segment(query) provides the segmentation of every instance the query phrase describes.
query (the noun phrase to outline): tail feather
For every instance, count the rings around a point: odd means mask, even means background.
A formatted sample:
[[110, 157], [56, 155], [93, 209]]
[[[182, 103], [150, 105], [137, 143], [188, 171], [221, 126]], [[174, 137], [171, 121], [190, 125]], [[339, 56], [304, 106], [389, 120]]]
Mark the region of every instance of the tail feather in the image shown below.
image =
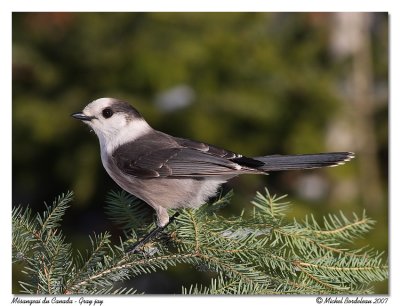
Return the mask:
[[252, 159], [263, 163], [263, 165], [259, 165], [257, 169], [267, 172], [269, 171], [296, 170], [317, 168], [331, 166], [335, 166], [343, 164], [353, 158], [354, 158], [354, 153], [350, 152], [334, 152], [330, 153], [307, 154], [301, 155], [272, 155], [259, 157], [255, 157]]

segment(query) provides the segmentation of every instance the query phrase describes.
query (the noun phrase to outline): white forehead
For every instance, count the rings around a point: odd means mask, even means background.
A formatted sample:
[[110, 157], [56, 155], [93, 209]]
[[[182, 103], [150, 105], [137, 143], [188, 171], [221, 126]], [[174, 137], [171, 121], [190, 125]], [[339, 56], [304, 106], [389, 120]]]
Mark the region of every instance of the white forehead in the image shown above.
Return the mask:
[[96, 100], [93, 101], [86, 106], [84, 110], [88, 111], [92, 111], [96, 112], [101, 110], [112, 105], [116, 100], [117, 99], [105, 97], [104, 98], [100, 98]]

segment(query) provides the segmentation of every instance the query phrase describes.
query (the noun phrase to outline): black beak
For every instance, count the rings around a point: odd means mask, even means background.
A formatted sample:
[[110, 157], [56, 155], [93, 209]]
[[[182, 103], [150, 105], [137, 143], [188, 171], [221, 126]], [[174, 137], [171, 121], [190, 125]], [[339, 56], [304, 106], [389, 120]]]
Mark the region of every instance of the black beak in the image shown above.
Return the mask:
[[96, 117], [92, 116], [87, 116], [82, 113], [82, 112], [79, 112], [71, 114], [72, 117], [79, 120], [86, 121], [90, 121]]

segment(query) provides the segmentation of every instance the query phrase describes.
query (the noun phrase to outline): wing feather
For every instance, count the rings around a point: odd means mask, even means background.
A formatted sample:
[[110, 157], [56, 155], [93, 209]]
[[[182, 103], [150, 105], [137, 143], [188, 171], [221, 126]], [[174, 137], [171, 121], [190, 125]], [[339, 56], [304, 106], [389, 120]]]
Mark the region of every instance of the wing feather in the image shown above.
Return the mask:
[[[170, 138], [165, 142], [157, 142], [152, 139], [145, 139], [122, 145], [114, 151], [113, 158], [119, 169], [125, 173], [137, 177], [146, 178], [169, 177], [193, 177], [216, 176], [227, 174], [237, 174], [241, 166], [227, 158], [235, 158], [241, 156], [225, 150], [210, 146], [206, 144], [178, 138], [174, 138], [175, 144]], [[163, 147], [159, 144], [162, 143]]]

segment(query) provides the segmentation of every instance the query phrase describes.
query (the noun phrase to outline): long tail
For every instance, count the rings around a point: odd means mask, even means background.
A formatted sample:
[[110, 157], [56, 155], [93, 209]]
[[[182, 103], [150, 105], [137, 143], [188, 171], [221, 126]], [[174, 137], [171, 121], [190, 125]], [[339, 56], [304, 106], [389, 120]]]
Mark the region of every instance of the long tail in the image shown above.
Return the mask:
[[263, 165], [259, 164], [256, 168], [266, 172], [271, 171], [292, 170], [296, 170], [316, 168], [331, 166], [335, 166], [343, 164], [353, 158], [354, 158], [354, 153], [350, 152], [333, 152], [331, 153], [305, 154], [303, 155], [273, 155], [251, 158], [254, 160], [259, 161], [263, 163]]

